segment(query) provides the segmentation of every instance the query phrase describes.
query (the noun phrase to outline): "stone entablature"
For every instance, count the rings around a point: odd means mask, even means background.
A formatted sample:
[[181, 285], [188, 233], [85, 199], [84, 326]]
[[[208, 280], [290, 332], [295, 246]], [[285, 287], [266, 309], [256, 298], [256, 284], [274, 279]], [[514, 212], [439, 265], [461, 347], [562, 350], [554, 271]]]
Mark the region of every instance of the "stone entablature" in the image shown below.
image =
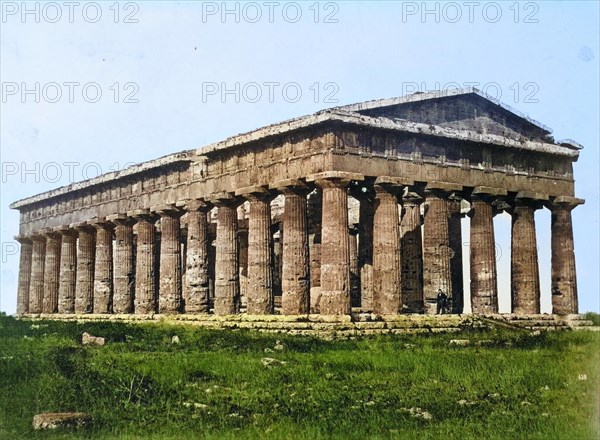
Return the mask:
[[[21, 212], [19, 239], [23, 245], [19, 286], [19, 313], [113, 313], [178, 313], [187, 311], [231, 314], [247, 308], [249, 313], [274, 313], [276, 296], [281, 295], [282, 313], [348, 314], [352, 305], [386, 314], [413, 311], [435, 313], [438, 289], [447, 293], [454, 313], [463, 309], [460, 237], [460, 200], [470, 203], [472, 305], [475, 313], [497, 313], [497, 275], [493, 248], [483, 243], [493, 239], [493, 214], [506, 209], [513, 216], [512, 289], [515, 312], [539, 313], [539, 273], [535, 248], [534, 211], [544, 205], [553, 211], [553, 302], [558, 313], [578, 311], [570, 210], [582, 201], [575, 198], [572, 167], [581, 147], [572, 141], [555, 143], [545, 127], [502, 106], [475, 90], [370, 102], [328, 110], [239, 135], [201, 149], [186, 151], [18, 201], [10, 205]], [[424, 224], [423, 237], [413, 231]]]

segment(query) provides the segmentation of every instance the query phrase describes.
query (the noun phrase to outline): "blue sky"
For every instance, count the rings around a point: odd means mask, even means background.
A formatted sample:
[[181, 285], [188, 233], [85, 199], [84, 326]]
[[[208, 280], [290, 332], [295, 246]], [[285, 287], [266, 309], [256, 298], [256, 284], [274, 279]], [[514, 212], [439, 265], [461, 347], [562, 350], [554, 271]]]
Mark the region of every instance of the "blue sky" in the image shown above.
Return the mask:
[[[2, 2], [0, 75], [2, 84], [0, 132], [2, 175], [0, 214], [2, 249], [0, 311], [15, 312], [18, 255], [13, 237], [18, 232], [18, 213], [7, 208], [15, 200], [134, 163], [201, 146], [241, 132], [336, 105], [403, 95], [407, 92], [476, 83], [489, 94], [552, 128], [556, 139], [572, 138], [585, 146], [575, 167], [576, 193], [587, 202], [573, 212], [581, 311], [599, 311], [599, 160], [598, 153], [599, 89], [599, 11], [597, 2], [478, 2], [470, 8], [468, 2], [284, 2], [227, 3], [225, 16], [222, 2], [155, 2], [103, 3], [81, 2], [71, 12], [66, 4], [26, 3], [30, 12], [23, 15], [22, 2]], [[549, 311], [550, 257], [550, 214], [544, 210], [536, 212], [543, 311]], [[510, 221], [505, 214], [495, 219], [499, 256], [501, 306], [506, 312], [509, 277]], [[463, 241], [468, 242], [468, 222], [463, 230]]]

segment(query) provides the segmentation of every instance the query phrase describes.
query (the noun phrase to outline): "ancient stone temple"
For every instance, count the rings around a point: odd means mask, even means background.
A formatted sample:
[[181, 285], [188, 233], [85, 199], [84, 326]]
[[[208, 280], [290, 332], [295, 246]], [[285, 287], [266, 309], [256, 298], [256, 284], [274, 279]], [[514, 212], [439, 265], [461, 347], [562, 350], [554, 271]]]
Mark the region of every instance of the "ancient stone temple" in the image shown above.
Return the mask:
[[[17, 201], [10, 206], [20, 211], [21, 252], [18, 291], [18, 314], [200, 314], [299, 315], [303, 314], [348, 315], [353, 308], [384, 315], [407, 313], [436, 314], [436, 298], [440, 290], [448, 296], [451, 312], [461, 314], [464, 304], [461, 244], [470, 241], [470, 302], [474, 314], [498, 313], [498, 288], [493, 217], [507, 211], [512, 217], [511, 273], [501, 275], [511, 280], [512, 312], [519, 315], [540, 313], [540, 285], [535, 227], [535, 210], [546, 208], [552, 212], [552, 313], [571, 314], [578, 311], [571, 210], [584, 201], [574, 197], [573, 165], [582, 146], [572, 141], [555, 141], [547, 128], [473, 89], [419, 94], [338, 107], [241, 134], [203, 148], [181, 152]], [[470, 237], [461, 237], [461, 218], [470, 217]]]

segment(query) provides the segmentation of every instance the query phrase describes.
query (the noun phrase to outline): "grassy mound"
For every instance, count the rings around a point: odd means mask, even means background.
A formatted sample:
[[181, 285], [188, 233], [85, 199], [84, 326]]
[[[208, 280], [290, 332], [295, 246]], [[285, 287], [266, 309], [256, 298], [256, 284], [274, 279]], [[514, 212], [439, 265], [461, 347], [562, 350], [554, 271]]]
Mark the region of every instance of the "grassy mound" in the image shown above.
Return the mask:
[[[136, 325], [112, 322], [84, 323], [45, 321], [22, 321], [0, 316], [0, 438], [5, 439], [118, 439], [323, 439], [328, 438], [351, 439], [598, 439], [600, 434], [598, 419], [599, 397], [600, 334], [586, 331], [536, 333], [502, 330], [448, 335], [390, 336], [331, 342], [309, 338], [261, 334], [250, 331], [219, 331], [148, 323]], [[36, 432], [30, 427], [33, 416], [39, 412], [79, 411], [93, 415], [93, 426], [74, 431]], [[105, 337], [108, 343], [102, 347], [81, 346], [82, 332]], [[470, 340], [468, 347], [448, 343], [457, 338]], [[180, 343], [172, 343], [176, 334]]]

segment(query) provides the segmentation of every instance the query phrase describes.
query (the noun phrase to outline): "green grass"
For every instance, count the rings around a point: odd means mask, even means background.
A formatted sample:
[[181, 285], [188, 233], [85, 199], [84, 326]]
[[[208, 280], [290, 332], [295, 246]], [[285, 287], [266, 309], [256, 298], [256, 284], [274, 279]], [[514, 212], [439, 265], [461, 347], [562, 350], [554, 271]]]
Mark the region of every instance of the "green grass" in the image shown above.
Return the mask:
[[[146, 323], [135, 325], [109, 322], [83, 323], [44, 321], [19, 321], [0, 315], [0, 439], [318, 439], [520, 439], [598, 440], [600, 334], [591, 332], [551, 332], [538, 335], [507, 330], [449, 335], [384, 336], [344, 341], [324, 341], [311, 338], [261, 334], [249, 331], [224, 331]], [[83, 410], [92, 414], [94, 421], [92, 427], [72, 431], [36, 432], [30, 427], [34, 413]], [[107, 338], [105, 347], [80, 346], [83, 331]], [[447, 343], [454, 338], [493, 341], [491, 346], [451, 347]], [[432, 415], [430, 420], [411, 414], [409, 409], [418, 407]], [[260, 360], [268, 356], [287, 363], [265, 367]], [[286, 348], [271, 352], [278, 339]], [[175, 333], [182, 343], [170, 343]]]

